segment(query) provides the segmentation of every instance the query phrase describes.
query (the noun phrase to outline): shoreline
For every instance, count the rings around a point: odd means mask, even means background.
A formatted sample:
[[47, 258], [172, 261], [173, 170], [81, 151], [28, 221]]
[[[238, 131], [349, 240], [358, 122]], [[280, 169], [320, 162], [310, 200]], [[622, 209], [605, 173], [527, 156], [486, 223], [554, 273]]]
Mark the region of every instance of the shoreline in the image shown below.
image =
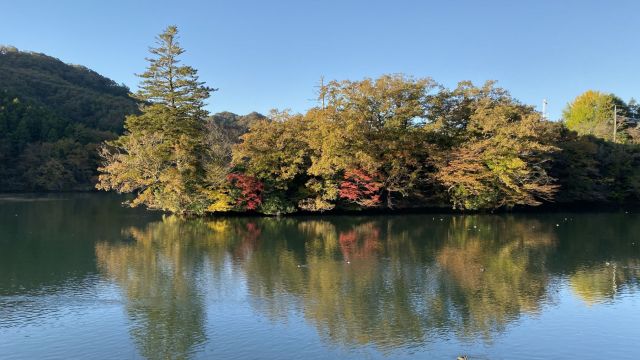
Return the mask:
[[[345, 209], [336, 209], [320, 212], [315, 212], [302, 210], [292, 213], [273, 215], [268, 215], [253, 211], [249, 212], [240, 212], [210, 213], [200, 216], [185, 216], [189, 218], [260, 217], [311, 217], [334, 216], [378, 216], [382, 215], [389, 216], [431, 214], [466, 215], [515, 214], [534, 214], [567, 212], [582, 213], [607, 212], [605, 213], [640, 211], [640, 202], [634, 203], [629, 202], [623, 203], [601, 202], [565, 202], [563, 203], [544, 203], [538, 206], [516, 206], [510, 209], [506, 208], [501, 208], [490, 210], [462, 210], [454, 209], [446, 204], [442, 204], [431, 206], [404, 207], [391, 209], [387, 208], [374, 208], [357, 210]], [[17, 199], [11, 197], [32, 198], [42, 198], [53, 200], [58, 197], [63, 197], [69, 195], [92, 195], [128, 198], [132, 194], [116, 194], [90, 190], [85, 191], [39, 192], [0, 192], [0, 201], [26, 201]], [[171, 213], [158, 210], [152, 210], [139, 207], [131, 209], [144, 210], [150, 213], [160, 213], [166, 215], [171, 215]]]

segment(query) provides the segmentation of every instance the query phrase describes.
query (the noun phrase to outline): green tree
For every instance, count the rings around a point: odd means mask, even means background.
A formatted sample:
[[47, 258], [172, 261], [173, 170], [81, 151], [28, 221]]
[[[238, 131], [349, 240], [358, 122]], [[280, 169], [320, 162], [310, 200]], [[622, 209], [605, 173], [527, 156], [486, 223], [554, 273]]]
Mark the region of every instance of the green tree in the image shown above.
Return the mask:
[[[618, 106], [618, 114], [624, 116], [628, 114], [629, 110], [627, 106], [624, 102], [614, 95], [592, 90], [588, 90], [574, 99], [572, 103], [568, 104], [563, 113], [564, 122], [569, 129], [575, 131], [581, 135], [593, 135], [611, 141], [613, 140], [613, 129], [614, 106]], [[625, 137], [622, 133], [623, 128], [622, 126], [616, 140], [620, 140]], [[618, 124], [621, 125], [619, 119]]]
[[205, 147], [204, 129], [207, 113], [203, 103], [214, 89], [205, 86], [198, 78], [197, 71], [192, 67], [180, 65], [179, 56], [184, 53], [177, 40], [177, 27], [169, 26], [157, 39], [157, 47], [149, 49], [152, 55], [147, 70], [139, 76], [142, 80], [137, 97], [144, 102], [141, 114], [127, 117], [125, 124], [126, 133], [116, 140], [108, 143], [102, 150], [103, 166], [99, 168], [100, 174], [97, 188], [103, 190], [114, 190], [120, 192], [137, 192], [137, 197], [129, 204], [133, 206], [144, 205], [151, 209], [158, 209], [180, 214], [202, 214], [207, 206], [207, 200], [202, 190], [204, 174], [203, 156]]
[[557, 138], [552, 140], [560, 150], [554, 154], [552, 174], [561, 188], [557, 196], [558, 202], [634, 202], [640, 199], [640, 148], [634, 144], [625, 144], [615, 143], [590, 135], [578, 135], [575, 131], [571, 131], [560, 124], [553, 124]]

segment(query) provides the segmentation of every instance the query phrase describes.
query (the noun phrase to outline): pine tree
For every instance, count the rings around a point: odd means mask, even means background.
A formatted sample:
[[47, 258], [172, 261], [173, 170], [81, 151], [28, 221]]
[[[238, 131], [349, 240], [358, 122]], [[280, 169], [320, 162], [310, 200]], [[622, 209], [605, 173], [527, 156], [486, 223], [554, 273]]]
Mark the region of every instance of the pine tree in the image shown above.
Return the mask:
[[150, 208], [181, 214], [202, 214], [207, 205], [201, 190], [203, 174], [204, 134], [205, 119], [208, 114], [204, 107], [205, 101], [215, 89], [206, 86], [198, 79], [197, 70], [180, 64], [179, 56], [184, 53], [177, 40], [178, 29], [170, 25], [157, 39], [157, 47], [149, 49], [153, 57], [148, 58], [149, 65], [144, 73], [137, 75], [141, 78], [140, 89], [136, 96], [142, 103], [140, 115], [129, 116], [125, 122], [126, 133], [115, 141], [107, 143], [101, 152], [105, 164], [99, 168], [101, 174], [96, 188], [124, 193], [136, 192], [137, 196], [130, 204], [131, 206], [144, 205]]

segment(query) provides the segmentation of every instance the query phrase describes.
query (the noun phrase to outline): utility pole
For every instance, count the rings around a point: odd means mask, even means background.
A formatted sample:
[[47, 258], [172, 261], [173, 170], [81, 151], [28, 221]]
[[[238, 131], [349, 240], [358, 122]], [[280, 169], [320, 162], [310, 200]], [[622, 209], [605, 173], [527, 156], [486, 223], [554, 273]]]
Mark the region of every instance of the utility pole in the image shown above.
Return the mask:
[[322, 104], [322, 108], [324, 111], [325, 107], [325, 98], [326, 92], [324, 82], [324, 76], [323, 74], [320, 78], [320, 82], [319, 86], [317, 86], [319, 90], [318, 91], [319, 96]]
[[312, 101], [316, 103], [321, 102], [322, 108], [324, 111], [325, 107], [325, 99], [327, 91], [326, 88], [324, 80], [324, 75], [322, 75], [318, 84], [313, 87], [317, 88], [316, 97], [312, 99], [308, 99], [308, 101]]
[[542, 118], [543, 120], [547, 120], [547, 103], [548, 105], [547, 99], [543, 99], [542, 106]]
[[613, 124], [613, 142], [616, 143], [617, 131], [617, 104], [614, 104]]
[[321, 82], [322, 106], [323, 111], [325, 108], [325, 94], [326, 96], [324, 85], [324, 76], [322, 76], [321, 78]]

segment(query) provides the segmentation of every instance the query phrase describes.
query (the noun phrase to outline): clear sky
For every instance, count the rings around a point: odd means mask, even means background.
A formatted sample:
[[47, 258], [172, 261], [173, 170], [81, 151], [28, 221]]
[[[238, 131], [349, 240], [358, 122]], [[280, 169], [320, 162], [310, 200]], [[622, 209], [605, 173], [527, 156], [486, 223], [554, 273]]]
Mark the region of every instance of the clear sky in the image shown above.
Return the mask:
[[493, 78], [523, 102], [538, 106], [547, 97], [551, 118], [558, 118], [567, 102], [584, 90], [593, 89], [615, 93], [625, 100], [634, 96], [640, 99], [640, 74], [637, 67], [640, 60], [640, 1], [574, 0], [502, 1], [484, 0], [453, 1], [357, 0], [216, 1], [68, 0], [0, 0], [0, 43], [51, 55], [69, 63], [82, 64], [135, 90], [137, 83], [135, 74], [144, 71], [148, 45], [153, 44], [153, 37], [171, 23], [177, 25], [181, 33], [181, 42], [186, 51], [183, 62], [198, 68], [202, 80], [220, 89], [210, 100], [208, 109], [214, 112], [226, 110], [242, 114], [254, 111], [266, 112], [272, 108], [302, 111], [313, 105], [314, 87], [322, 74], [327, 79], [359, 79], [387, 73], [404, 73], [418, 77], [429, 77], [451, 88], [460, 80], [484, 81]]

